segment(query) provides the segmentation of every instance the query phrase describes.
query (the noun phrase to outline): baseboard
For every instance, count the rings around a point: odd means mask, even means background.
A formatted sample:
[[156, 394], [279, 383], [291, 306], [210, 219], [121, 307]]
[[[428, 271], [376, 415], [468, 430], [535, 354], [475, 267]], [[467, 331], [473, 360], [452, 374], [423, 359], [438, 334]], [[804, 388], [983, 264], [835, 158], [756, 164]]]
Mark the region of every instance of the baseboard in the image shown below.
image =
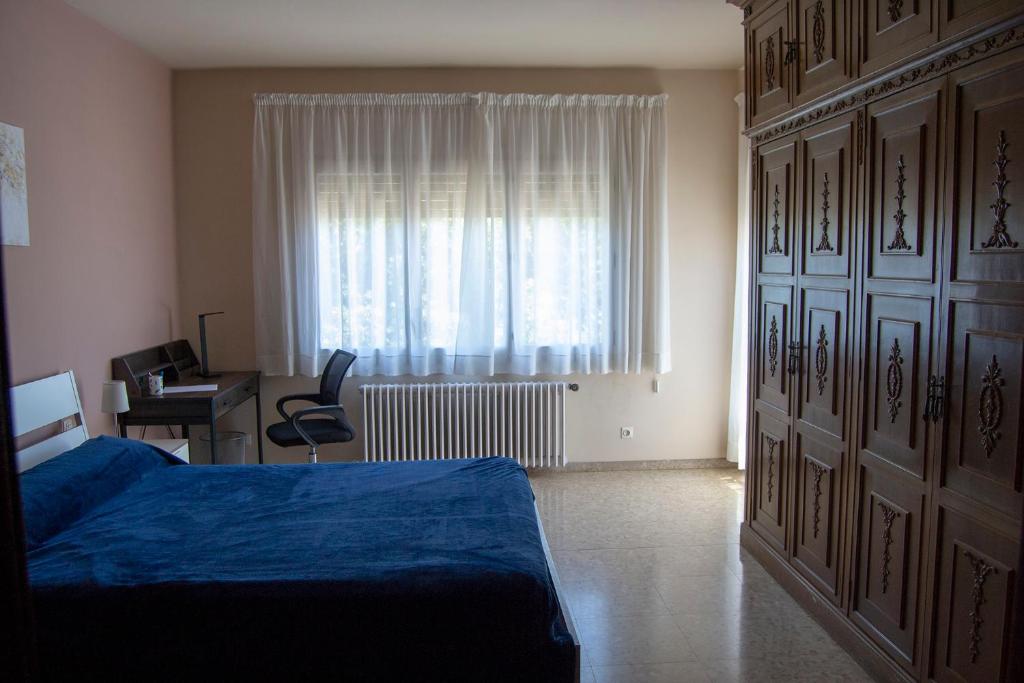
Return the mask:
[[616, 461], [600, 462], [571, 462], [562, 467], [554, 468], [527, 468], [532, 471], [536, 469], [539, 472], [595, 472], [618, 471], [674, 470], [695, 469], [737, 469], [737, 464], [722, 458], [713, 459]]
[[783, 560], [760, 538], [745, 524], [741, 526], [740, 545], [753, 555], [772, 576], [854, 659], [866, 672], [878, 681], [897, 683], [911, 683], [915, 680], [845, 617], [844, 613], [832, 603], [820, 597], [812, 586], [796, 570]]

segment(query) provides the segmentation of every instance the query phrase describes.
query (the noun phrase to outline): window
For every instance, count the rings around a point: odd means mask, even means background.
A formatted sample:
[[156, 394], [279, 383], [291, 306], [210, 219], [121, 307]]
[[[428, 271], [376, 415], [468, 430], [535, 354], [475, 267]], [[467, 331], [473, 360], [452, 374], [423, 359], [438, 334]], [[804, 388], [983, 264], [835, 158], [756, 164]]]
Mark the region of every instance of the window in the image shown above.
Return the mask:
[[418, 301], [416, 342], [425, 347], [453, 348], [458, 328], [459, 279], [465, 196], [465, 178], [452, 174], [429, 176], [410, 189], [415, 200], [408, 202], [402, 175], [387, 174], [330, 174], [320, 175], [317, 190], [318, 271], [320, 314], [320, 343], [322, 348], [401, 349], [410, 343], [406, 312], [412, 303]]
[[[408, 190], [402, 175], [323, 173], [317, 180], [317, 255], [320, 314], [320, 341], [322, 348], [401, 349], [410, 345], [454, 351], [459, 329], [461, 275], [467, 180], [463, 173], [414, 174]], [[493, 293], [493, 344], [501, 350], [514, 340], [527, 347], [600, 345], [605, 338], [607, 321], [609, 227], [600, 210], [598, 177], [546, 173], [522, 179], [516, 188], [520, 215], [517, 231], [508, 229], [504, 182], [488, 204], [480, 227], [487, 235], [489, 282], [476, 284]], [[415, 325], [406, 325], [406, 312], [411, 302], [418, 302]]]
[[345, 348], [358, 354], [357, 374], [563, 374], [573, 372], [637, 372], [645, 365], [661, 373], [669, 368], [663, 97], [611, 96], [451, 95], [258, 95], [254, 145], [254, 256], [257, 348], [262, 369], [269, 374], [317, 374], [332, 348]]

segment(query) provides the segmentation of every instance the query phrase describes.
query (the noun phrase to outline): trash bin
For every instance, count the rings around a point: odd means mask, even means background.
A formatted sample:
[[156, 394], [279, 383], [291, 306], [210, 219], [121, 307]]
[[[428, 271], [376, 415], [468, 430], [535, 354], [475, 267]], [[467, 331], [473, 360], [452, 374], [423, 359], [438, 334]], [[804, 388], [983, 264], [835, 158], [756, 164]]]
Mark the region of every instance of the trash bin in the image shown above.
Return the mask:
[[216, 450], [215, 459], [211, 460], [212, 464], [233, 465], [244, 464], [246, 447], [248, 436], [245, 432], [231, 431], [221, 431], [214, 434], [212, 440], [210, 434], [200, 435], [200, 441], [207, 445], [210, 453], [213, 453], [211, 441], [215, 442]]

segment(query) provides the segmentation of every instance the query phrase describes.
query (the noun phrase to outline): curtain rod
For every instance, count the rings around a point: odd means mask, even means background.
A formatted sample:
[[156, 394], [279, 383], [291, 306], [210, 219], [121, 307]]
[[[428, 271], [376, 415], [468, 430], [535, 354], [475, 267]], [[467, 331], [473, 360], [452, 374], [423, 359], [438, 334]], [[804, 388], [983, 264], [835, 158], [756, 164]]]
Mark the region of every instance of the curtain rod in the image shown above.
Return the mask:
[[336, 106], [340, 105], [357, 106], [412, 105], [457, 106], [475, 104], [494, 104], [511, 106], [583, 106], [636, 107], [663, 107], [668, 98], [667, 94], [646, 95], [628, 94], [611, 95], [591, 94], [560, 94], [492, 93], [488, 92], [472, 93], [257, 93], [252, 97], [257, 106], [297, 105], [302, 106]]

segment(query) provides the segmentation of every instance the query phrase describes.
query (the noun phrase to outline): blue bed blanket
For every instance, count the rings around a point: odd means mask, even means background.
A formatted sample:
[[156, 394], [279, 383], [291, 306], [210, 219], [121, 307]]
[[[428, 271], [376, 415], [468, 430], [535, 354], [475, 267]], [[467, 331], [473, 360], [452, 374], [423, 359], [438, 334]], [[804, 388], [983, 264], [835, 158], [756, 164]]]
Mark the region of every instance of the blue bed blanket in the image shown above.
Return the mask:
[[507, 458], [412, 463], [161, 467], [94, 508], [29, 552], [29, 571], [37, 612], [37, 632], [43, 671], [50, 680], [89, 675], [103, 680], [474, 680], [572, 680], [573, 643], [561, 616], [538, 530], [532, 492], [523, 469]]

